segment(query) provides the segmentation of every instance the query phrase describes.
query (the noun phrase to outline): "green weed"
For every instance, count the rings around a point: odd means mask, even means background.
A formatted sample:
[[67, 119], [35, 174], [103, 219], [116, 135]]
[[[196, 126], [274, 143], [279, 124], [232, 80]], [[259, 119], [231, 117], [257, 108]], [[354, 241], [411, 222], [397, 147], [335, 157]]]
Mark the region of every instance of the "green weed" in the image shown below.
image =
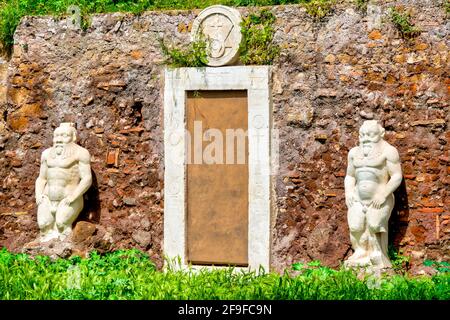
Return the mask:
[[254, 64], [255, 65], [271, 65], [280, 52], [280, 48], [275, 44], [273, 43], [274, 33], [273, 25], [276, 19], [273, 13], [268, 10], [262, 10], [258, 13], [252, 13], [245, 17], [243, 19], [241, 23], [241, 31], [243, 39], [240, 45], [240, 59], [243, 64], [248, 65]]
[[356, 7], [361, 11], [365, 12], [367, 9], [368, 4], [370, 0], [355, 0]]
[[304, 5], [308, 14], [312, 16], [315, 20], [321, 20], [331, 12], [335, 3], [335, 0], [308, 0], [310, 1], [305, 1]]
[[429, 260], [425, 260], [424, 263], [425, 266], [433, 267], [439, 272], [446, 272], [450, 273], [450, 263], [448, 262], [440, 262]]
[[389, 12], [389, 16], [391, 21], [395, 26], [400, 33], [402, 37], [406, 39], [415, 37], [420, 34], [421, 30], [412, 23], [410, 14], [407, 12], [399, 10], [395, 8], [390, 8]]
[[207, 55], [207, 48], [208, 42], [204, 39], [199, 39], [190, 43], [186, 48], [179, 48], [172, 46], [168, 46], [164, 43], [163, 39], [159, 39], [160, 46], [163, 54], [166, 58], [165, 63], [174, 68], [181, 67], [202, 67], [206, 66], [208, 62]]
[[388, 249], [388, 254], [392, 264], [392, 267], [396, 272], [405, 271], [409, 268], [410, 257], [408, 256], [403, 255], [401, 250], [397, 250], [393, 245], [390, 245]]

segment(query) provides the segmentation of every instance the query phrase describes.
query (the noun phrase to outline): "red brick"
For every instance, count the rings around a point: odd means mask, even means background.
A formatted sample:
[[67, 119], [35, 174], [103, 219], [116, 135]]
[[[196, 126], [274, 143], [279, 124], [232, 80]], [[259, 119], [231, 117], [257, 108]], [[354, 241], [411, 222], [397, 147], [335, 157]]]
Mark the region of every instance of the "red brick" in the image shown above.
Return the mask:
[[443, 213], [444, 211], [444, 209], [443, 208], [435, 207], [433, 208], [421, 208], [420, 207], [419, 212], [426, 213]]
[[119, 133], [123, 134], [134, 133], [138, 133], [144, 131], [145, 129], [141, 127], [134, 127], [136, 128], [124, 129], [119, 131]]
[[440, 156], [439, 159], [440, 161], [448, 163], [450, 162], [450, 158], [447, 156]]

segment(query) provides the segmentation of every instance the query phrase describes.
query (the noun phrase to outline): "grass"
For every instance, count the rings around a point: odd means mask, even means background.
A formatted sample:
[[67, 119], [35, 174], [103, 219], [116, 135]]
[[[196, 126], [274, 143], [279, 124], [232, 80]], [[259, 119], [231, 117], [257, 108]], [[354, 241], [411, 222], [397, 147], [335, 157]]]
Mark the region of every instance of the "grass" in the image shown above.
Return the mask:
[[369, 277], [359, 280], [354, 272], [347, 270], [335, 270], [322, 266], [317, 261], [307, 265], [295, 264], [292, 268], [299, 270], [297, 275], [266, 273], [258, 276], [251, 272], [234, 272], [230, 269], [207, 272], [184, 272], [169, 270], [162, 272], [157, 270], [146, 254], [136, 250], [118, 251], [101, 256], [94, 252], [86, 260], [76, 257], [51, 261], [48, 257], [40, 256], [33, 259], [24, 254], [13, 254], [2, 248], [0, 252], [0, 299], [96, 299], [219, 299], [223, 300], [236, 299], [267, 300], [346, 299], [439, 299], [446, 300], [450, 299], [450, 272], [441, 272], [432, 277], [391, 276], [379, 279]]
[[154, 10], [183, 9], [204, 8], [216, 4], [221, 4], [231, 6], [264, 6], [286, 4], [305, 4], [315, 14], [322, 11], [322, 7], [326, 6], [327, 3], [335, 0], [0, 0], [0, 47], [3, 46], [5, 51], [10, 51], [14, 42], [13, 35], [22, 17], [26, 15], [33, 16], [50, 15], [59, 17], [67, 15], [67, 10], [70, 5], [77, 5], [81, 11], [82, 23], [83, 29], [87, 28], [88, 15], [98, 13], [123, 12], [131, 12], [137, 14], [147, 11]]

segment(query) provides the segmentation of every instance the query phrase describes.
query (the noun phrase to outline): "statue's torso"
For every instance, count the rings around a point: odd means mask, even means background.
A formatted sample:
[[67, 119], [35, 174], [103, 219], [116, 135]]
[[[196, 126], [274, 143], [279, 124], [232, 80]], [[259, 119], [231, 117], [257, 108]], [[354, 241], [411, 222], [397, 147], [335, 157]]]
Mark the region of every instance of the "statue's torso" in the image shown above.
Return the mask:
[[77, 186], [80, 180], [79, 170], [78, 165], [79, 161], [76, 155], [74, 154], [64, 157], [56, 155], [52, 156], [50, 155], [47, 159], [47, 185], [46, 189], [48, 197], [52, 201], [60, 201], [71, 193]]
[[386, 156], [381, 148], [366, 156], [365, 157], [360, 146], [358, 148], [353, 160], [353, 164], [355, 168], [356, 186], [358, 194], [361, 200], [370, 200], [381, 188], [387, 184], [389, 177], [386, 165]]

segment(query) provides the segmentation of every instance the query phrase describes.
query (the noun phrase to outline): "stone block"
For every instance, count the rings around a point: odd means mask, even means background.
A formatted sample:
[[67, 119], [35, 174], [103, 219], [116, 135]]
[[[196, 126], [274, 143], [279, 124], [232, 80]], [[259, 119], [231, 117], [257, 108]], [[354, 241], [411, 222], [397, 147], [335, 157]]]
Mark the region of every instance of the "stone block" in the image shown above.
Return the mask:
[[73, 243], [78, 243], [82, 242], [86, 240], [95, 233], [96, 229], [96, 225], [89, 222], [83, 221], [79, 221], [73, 230], [72, 237], [71, 235]]

